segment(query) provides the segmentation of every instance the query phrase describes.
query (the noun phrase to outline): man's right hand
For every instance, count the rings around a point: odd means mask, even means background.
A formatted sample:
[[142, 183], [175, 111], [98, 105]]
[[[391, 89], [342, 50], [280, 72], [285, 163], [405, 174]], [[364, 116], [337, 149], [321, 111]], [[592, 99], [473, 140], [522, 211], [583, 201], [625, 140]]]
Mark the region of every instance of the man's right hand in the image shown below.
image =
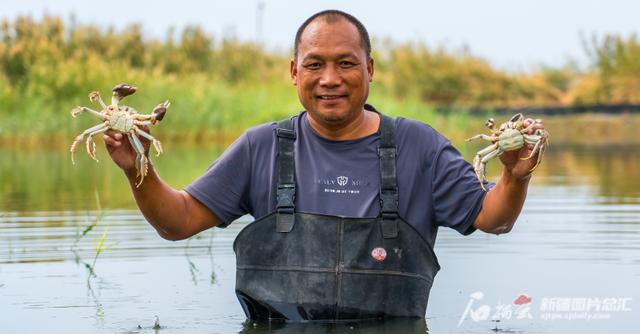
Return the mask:
[[[126, 135], [120, 132], [113, 130], [108, 130], [103, 136], [106, 148], [113, 161], [128, 174], [131, 173], [136, 176], [135, 163], [137, 154]], [[148, 158], [149, 146], [150, 148], [150, 141], [145, 138], [138, 136], [145, 149], [145, 154]], [[148, 127], [141, 127], [142, 130], [148, 132]]]
[[106, 148], [113, 161], [122, 169], [126, 172], [135, 169], [136, 153], [128, 139], [124, 134], [114, 130], [108, 130], [103, 137]]
[[[136, 153], [126, 135], [114, 130], [108, 130], [104, 135], [105, 146], [112, 159], [125, 173], [129, 179], [136, 203], [147, 220], [158, 232], [163, 238], [171, 240], [181, 240], [192, 236], [203, 230], [220, 224], [221, 222], [209, 209], [184, 191], [177, 191], [165, 184], [152, 168], [140, 187], [135, 186], [137, 172], [135, 168]], [[139, 137], [145, 149], [145, 155], [149, 152], [150, 141]], [[145, 127], [141, 129], [148, 131]]]

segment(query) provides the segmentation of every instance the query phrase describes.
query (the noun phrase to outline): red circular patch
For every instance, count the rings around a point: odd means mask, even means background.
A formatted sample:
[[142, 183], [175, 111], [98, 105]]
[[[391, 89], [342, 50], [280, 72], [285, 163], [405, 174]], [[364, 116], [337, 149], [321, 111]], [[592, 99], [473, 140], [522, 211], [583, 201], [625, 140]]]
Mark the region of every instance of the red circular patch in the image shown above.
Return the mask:
[[371, 251], [371, 255], [373, 259], [379, 262], [380, 262], [384, 261], [387, 255], [387, 253], [385, 249], [381, 247], [376, 247]]
[[523, 305], [528, 304], [532, 302], [532, 298], [525, 294], [520, 294], [513, 302], [513, 304], [518, 305]]

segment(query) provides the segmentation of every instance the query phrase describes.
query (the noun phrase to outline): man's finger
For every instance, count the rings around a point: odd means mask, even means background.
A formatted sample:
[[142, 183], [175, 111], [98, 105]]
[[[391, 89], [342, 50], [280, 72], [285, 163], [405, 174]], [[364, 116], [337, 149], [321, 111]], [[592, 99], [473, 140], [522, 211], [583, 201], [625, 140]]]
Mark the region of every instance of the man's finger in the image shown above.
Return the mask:
[[527, 128], [527, 134], [534, 134], [536, 131], [540, 130], [544, 130], [545, 128], [543, 124], [539, 122], [535, 122], [535, 121], [530, 124], [530, 125], [524, 127]]
[[529, 126], [535, 122], [532, 118], [526, 118], [523, 122], [524, 127], [528, 127]]
[[535, 124], [528, 130], [528, 134], [534, 134], [539, 130], [544, 130], [544, 126], [541, 124]]
[[107, 146], [118, 147], [122, 144], [122, 142], [118, 140], [115, 140], [113, 137], [106, 134], [104, 134], [103, 137], [104, 141]]
[[123, 138], [122, 133], [119, 132], [111, 129], [110, 129], [105, 132], [105, 136], [108, 136], [113, 138], [116, 140], [120, 140]]
[[120, 132], [113, 130], [109, 130], [104, 133], [103, 138], [106, 144], [110, 146], [117, 147], [119, 147], [122, 143], [123, 136]]

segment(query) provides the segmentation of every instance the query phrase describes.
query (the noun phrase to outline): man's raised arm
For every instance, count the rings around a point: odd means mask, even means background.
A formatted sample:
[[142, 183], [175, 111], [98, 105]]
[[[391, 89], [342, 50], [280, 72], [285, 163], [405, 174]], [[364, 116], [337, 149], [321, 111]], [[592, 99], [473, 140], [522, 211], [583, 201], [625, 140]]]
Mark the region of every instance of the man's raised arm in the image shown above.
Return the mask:
[[[485, 197], [482, 208], [475, 220], [474, 227], [488, 233], [500, 234], [509, 232], [512, 228], [521, 211], [525, 201], [532, 168], [536, 165], [537, 158], [537, 154], [529, 159], [521, 159], [530, 155], [532, 151], [532, 147], [525, 145], [522, 149], [503, 153], [500, 157], [503, 167], [502, 175], [496, 185], [489, 192]], [[538, 130], [544, 130], [543, 124], [537, 123], [530, 130], [530, 134]], [[532, 118], [525, 120], [525, 127], [533, 123]]]
[[[157, 231], [164, 238], [170, 240], [182, 240], [194, 235], [206, 229], [221, 224], [220, 220], [206, 207], [186, 192], [173, 189], [160, 179], [151, 164], [148, 173], [141, 184], [137, 187], [138, 179], [135, 164], [136, 154], [128, 140], [121, 133], [110, 130], [105, 133], [104, 140], [108, 151], [112, 159], [124, 172], [129, 181], [136, 203], [146, 219]], [[145, 151], [148, 155], [149, 143], [146, 139], [143, 143], [145, 147]]]

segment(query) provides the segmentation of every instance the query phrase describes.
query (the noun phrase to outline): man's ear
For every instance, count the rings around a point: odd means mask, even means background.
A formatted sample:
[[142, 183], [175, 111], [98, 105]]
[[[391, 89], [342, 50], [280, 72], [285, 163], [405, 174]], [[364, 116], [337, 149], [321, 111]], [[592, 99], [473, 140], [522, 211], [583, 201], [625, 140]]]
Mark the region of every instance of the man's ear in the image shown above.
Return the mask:
[[367, 62], [367, 71], [369, 75], [369, 82], [372, 82], [373, 78], [374, 70], [374, 62], [373, 58], [369, 58], [369, 59]]
[[292, 58], [290, 64], [290, 72], [292, 83], [297, 86], [297, 64], [295, 58]]

